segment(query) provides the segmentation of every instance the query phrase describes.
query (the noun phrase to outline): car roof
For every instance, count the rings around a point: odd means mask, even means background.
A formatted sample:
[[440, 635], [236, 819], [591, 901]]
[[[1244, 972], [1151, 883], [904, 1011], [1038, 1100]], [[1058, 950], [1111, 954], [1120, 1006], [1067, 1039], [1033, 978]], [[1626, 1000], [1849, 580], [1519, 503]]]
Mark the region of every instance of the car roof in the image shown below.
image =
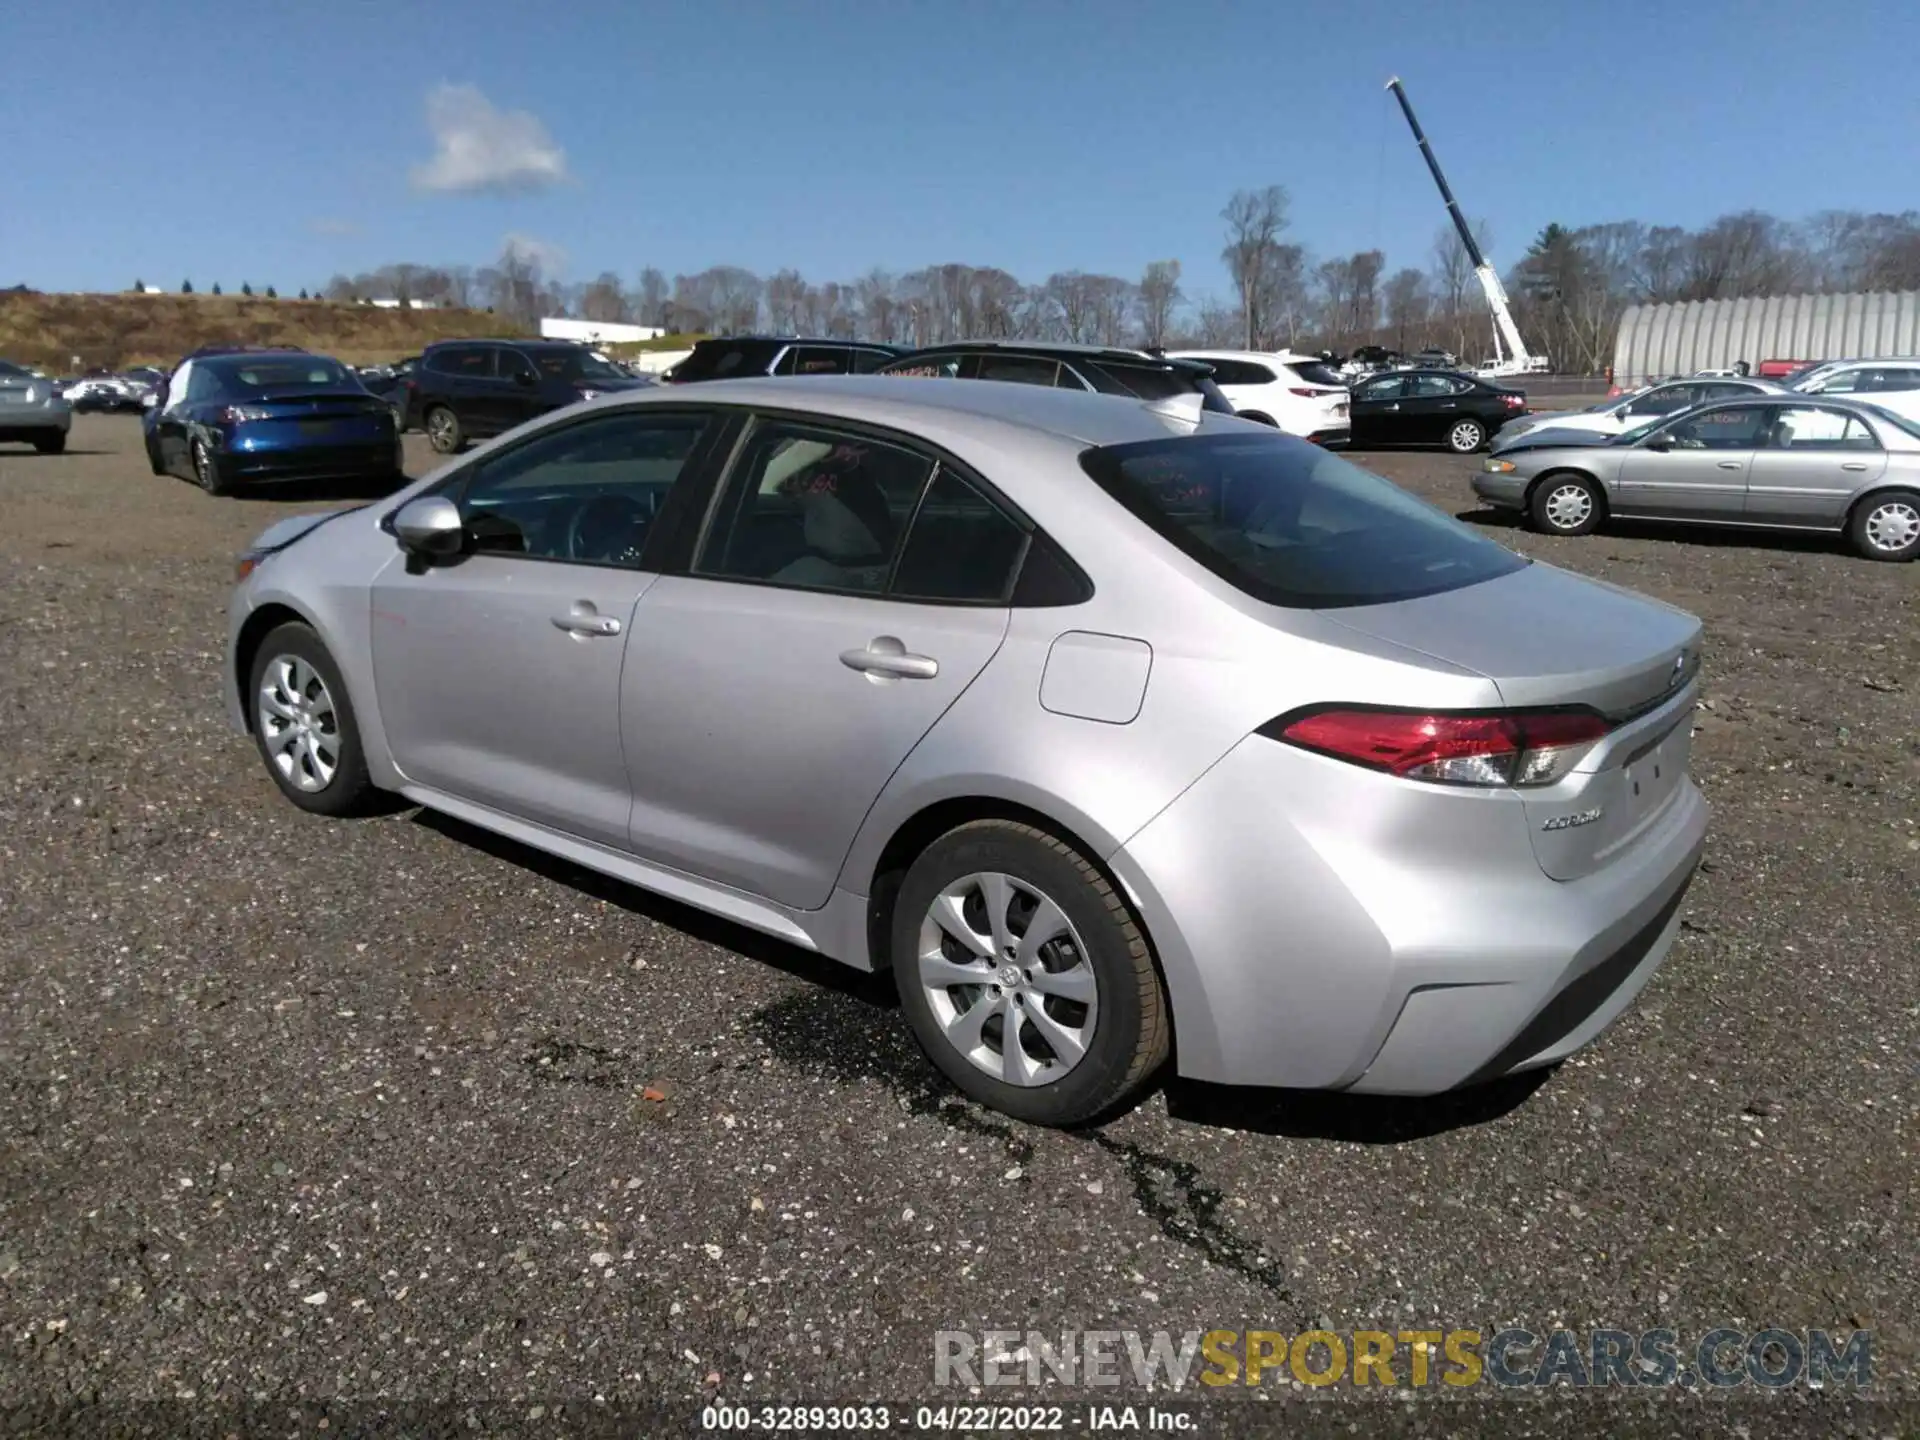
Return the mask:
[[1260, 351], [1239, 349], [1184, 347], [1166, 352], [1168, 358], [1219, 359], [1243, 360], [1258, 363], [1275, 362], [1285, 364], [1329, 364], [1322, 356], [1283, 351]]
[[826, 345], [850, 346], [903, 353], [905, 348], [888, 342], [869, 340], [858, 340], [841, 337], [747, 333], [745, 334], [707, 337], [695, 342], [693, 348], [741, 343]]
[[[908, 429], [933, 424], [945, 429], [977, 422], [1021, 429], [1084, 445], [1101, 446], [1168, 438], [1184, 428], [1149, 402], [1079, 390], [956, 379], [865, 375], [785, 377], [748, 377], [705, 382], [695, 396], [680, 387], [624, 393], [614, 403], [688, 403], [692, 400], [779, 409], [801, 408], [811, 413]], [[1237, 426], [1251, 424], [1215, 414], [1202, 419], [1203, 426], [1222, 421]]]
[[928, 346], [901, 354], [896, 359], [905, 360], [936, 354], [999, 353], [1034, 356], [1059, 360], [1084, 359], [1162, 369], [1204, 377], [1210, 369], [1204, 361], [1152, 354], [1141, 350], [1068, 342], [1001, 340], [968, 340]]

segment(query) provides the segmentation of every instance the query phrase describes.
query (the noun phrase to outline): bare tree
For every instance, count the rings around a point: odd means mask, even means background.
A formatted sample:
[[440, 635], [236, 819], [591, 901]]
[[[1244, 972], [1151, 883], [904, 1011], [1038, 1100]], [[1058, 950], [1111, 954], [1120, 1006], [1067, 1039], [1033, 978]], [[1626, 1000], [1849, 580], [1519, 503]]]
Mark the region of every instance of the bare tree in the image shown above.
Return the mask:
[[1409, 353], [1426, 339], [1426, 329], [1432, 309], [1432, 298], [1426, 275], [1417, 268], [1405, 267], [1395, 272], [1386, 282], [1383, 293], [1388, 331], [1394, 347], [1403, 353]]
[[1275, 252], [1288, 222], [1288, 196], [1283, 186], [1271, 185], [1257, 191], [1237, 191], [1220, 214], [1227, 224], [1228, 241], [1221, 254], [1238, 290], [1245, 347], [1253, 350], [1270, 332], [1268, 316], [1275, 276]]
[[1161, 260], [1148, 263], [1136, 288], [1138, 313], [1145, 344], [1152, 349], [1165, 346], [1174, 312], [1183, 299], [1180, 283], [1181, 265], [1178, 260]]
[[605, 271], [585, 285], [576, 299], [575, 305], [581, 317], [589, 321], [622, 323], [631, 319], [628, 303], [619, 278], [614, 272]]

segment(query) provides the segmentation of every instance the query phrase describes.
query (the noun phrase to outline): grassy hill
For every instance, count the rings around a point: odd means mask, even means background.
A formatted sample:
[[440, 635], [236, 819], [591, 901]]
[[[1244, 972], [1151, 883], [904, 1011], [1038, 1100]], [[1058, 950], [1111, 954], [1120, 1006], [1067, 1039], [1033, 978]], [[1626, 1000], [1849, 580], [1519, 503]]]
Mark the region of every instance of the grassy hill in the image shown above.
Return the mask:
[[170, 364], [202, 344], [233, 343], [299, 345], [355, 365], [388, 361], [418, 352], [426, 343], [447, 338], [511, 335], [529, 333], [485, 312], [465, 310], [397, 310], [348, 303], [231, 296], [116, 294], [52, 294], [0, 291], [0, 357], [61, 374], [78, 367]]

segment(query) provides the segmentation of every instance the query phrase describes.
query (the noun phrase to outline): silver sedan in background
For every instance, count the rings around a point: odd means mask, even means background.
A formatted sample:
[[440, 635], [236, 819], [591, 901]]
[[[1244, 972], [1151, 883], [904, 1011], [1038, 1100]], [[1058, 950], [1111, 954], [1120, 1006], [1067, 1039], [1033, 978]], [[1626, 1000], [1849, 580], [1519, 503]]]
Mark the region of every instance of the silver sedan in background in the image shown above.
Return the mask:
[[743, 379], [618, 393], [529, 423], [371, 507], [281, 523], [242, 558], [225, 673], [230, 710], [286, 798], [307, 811], [344, 815], [389, 792], [861, 968], [892, 970], [906, 1019], [935, 1065], [970, 1096], [1034, 1123], [1081, 1123], [1135, 1097], [1170, 1054], [1180, 1074], [1217, 1081], [1419, 1095], [1557, 1061], [1592, 1040], [1634, 999], [1668, 951], [1703, 841], [1707, 807], [1687, 773], [1701, 626], [1685, 612], [1527, 560], [1326, 450], [1178, 396], [1154, 402], [1039, 387], [877, 377]]
[[1495, 448], [1472, 481], [1477, 496], [1497, 507], [1521, 511], [1543, 534], [1588, 534], [1611, 518], [1635, 518], [1841, 533], [1867, 559], [1904, 562], [1920, 556], [1920, 423], [1867, 403], [1792, 395], [1715, 400], [1605, 440], [1548, 429]]

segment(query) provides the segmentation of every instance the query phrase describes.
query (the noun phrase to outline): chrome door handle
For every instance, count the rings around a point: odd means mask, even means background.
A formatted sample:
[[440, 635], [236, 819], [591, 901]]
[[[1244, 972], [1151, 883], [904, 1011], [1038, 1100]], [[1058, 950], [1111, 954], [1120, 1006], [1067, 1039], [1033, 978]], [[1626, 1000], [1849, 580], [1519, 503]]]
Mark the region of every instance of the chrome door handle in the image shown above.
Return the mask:
[[1384, 408], [1389, 411], [1397, 411], [1401, 408], [1397, 402], [1393, 402], [1386, 405]]
[[1440, 407], [1441, 409], [1450, 410], [1457, 409], [1457, 404], [1454, 402], [1444, 402]]
[[1743, 462], [1735, 461], [1721, 461], [1717, 463], [1717, 468], [1728, 470], [1738, 470], [1743, 468]]
[[580, 602], [573, 610], [566, 614], [553, 616], [552, 621], [555, 627], [579, 637], [607, 637], [620, 635], [622, 628], [621, 622], [614, 617], [600, 615], [584, 602]]
[[938, 675], [938, 662], [931, 657], [906, 652], [901, 642], [891, 637], [878, 637], [866, 647], [840, 652], [841, 664], [872, 677], [908, 679], [932, 679]]
[[1843, 462], [1841, 468], [1846, 471], [1861, 472], [1865, 471], [1870, 467], [1864, 462]]

